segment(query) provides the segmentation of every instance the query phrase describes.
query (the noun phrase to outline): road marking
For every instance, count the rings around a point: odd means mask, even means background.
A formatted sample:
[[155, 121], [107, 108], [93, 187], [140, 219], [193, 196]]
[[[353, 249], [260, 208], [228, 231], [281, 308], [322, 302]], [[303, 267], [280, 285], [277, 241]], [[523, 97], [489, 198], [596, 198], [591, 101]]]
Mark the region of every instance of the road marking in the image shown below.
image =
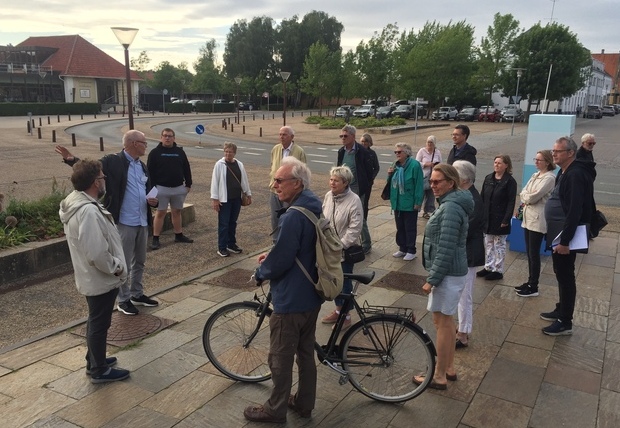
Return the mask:
[[246, 155], [260, 156], [263, 154], [261, 153], [245, 152], [242, 153]]
[[324, 161], [315, 160], [311, 160], [311, 162], [318, 163], [326, 164], [335, 165], [334, 162]]
[[327, 158], [328, 156], [329, 155], [313, 154], [308, 153], [307, 156], [319, 157], [323, 158]]

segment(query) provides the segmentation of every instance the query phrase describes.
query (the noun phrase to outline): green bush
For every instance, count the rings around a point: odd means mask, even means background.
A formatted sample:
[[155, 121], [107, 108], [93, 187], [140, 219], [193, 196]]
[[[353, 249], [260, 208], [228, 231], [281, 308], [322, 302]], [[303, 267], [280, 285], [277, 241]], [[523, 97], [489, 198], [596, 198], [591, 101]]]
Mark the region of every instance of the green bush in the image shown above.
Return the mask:
[[[59, 190], [57, 186], [57, 181], [53, 181], [51, 194], [36, 201], [19, 201], [11, 198], [4, 211], [0, 212], [0, 248], [4, 248], [17, 245], [28, 242], [47, 240], [53, 238], [63, 236], [64, 232], [63, 227], [58, 214], [60, 202], [65, 198], [66, 192]], [[9, 225], [14, 221], [11, 217], [17, 220], [17, 224], [14, 226]]]
[[[349, 123], [359, 129], [379, 127], [396, 126], [404, 125], [407, 123], [405, 119], [399, 118], [377, 119], [373, 117], [363, 118], [357, 118], [351, 117]], [[337, 129], [342, 128], [346, 123], [344, 119], [327, 116], [310, 116], [304, 121], [309, 124], [318, 124], [323, 129], [331, 129], [329, 128]]]

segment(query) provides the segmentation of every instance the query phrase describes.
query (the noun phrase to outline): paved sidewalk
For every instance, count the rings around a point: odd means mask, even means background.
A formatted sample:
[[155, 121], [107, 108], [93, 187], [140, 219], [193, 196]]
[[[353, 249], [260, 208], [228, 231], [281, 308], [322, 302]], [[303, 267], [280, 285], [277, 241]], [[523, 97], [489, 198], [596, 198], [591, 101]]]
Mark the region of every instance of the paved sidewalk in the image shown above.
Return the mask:
[[[509, 252], [503, 281], [493, 282], [476, 279], [474, 328], [469, 347], [457, 352], [456, 361], [459, 380], [450, 384], [447, 392], [430, 390], [405, 404], [393, 405], [371, 401], [348, 385], [338, 386], [338, 375], [324, 366], [319, 366], [318, 401], [311, 420], [303, 420], [290, 411], [287, 426], [450, 427], [615, 427], [620, 426], [620, 283], [619, 233], [604, 232], [592, 244], [589, 255], [578, 255], [578, 295], [573, 336], [554, 338], [543, 335], [539, 329], [549, 324], [538, 317], [539, 312], [552, 309], [558, 295], [549, 257], [544, 257], [540, 297], [524, 299], [516, 296], [512, 287], [523, 282], [527, 264], [524, 254]], [[223, 377], [210, 364], [202, 348], [202, 330], [207, 317], [220, 305], [250, 297], [255, 289], [250, 284], [226, 283], [231, 278], [245, 277], [255, 266], [255, 255], [238, 258], [238, 262], [157, 294], [162, 306], [143, 311], [171, 322], [170, 326], [137, 343], [122, 348], [110, 346], [109, 351], [119, 358], [119, 366], [131, 370], [130, 380], [104, 385], [92, 385], [84, 373], [84, 339], [75, 333], [80, 329], [69, 329], [0, 355], [0, 413], [3, 427], [223, 427], [260, 426], [245, 421], [241, 412], [247, 404], [264, 402], [272, 384], [240, 384]], [[382, 280], [391, 272], [414, 281], [425, 274], [419, 258], [409, 263], [394, 258], [393, 218], [387, 206], [370, 210], [369, 221], [374, 240], [373, 251], [357, 270], [373, 269], [378, 273], [375, 285], [361, 287], [364, 299], [372, 303], [413, 307], [420, 324], [434, 337], [434, 329], [425, 308], [427, 298], [409, 291], [402, 282], [391, 287]], [[330, 333], [329, 327], [317, 325], [318, 337], [323, 341]], [[325, 303], [322, 313], [332, 310], [332, 303]], [[425, 220], [419, 221], [419, 232], [423, 231]]]

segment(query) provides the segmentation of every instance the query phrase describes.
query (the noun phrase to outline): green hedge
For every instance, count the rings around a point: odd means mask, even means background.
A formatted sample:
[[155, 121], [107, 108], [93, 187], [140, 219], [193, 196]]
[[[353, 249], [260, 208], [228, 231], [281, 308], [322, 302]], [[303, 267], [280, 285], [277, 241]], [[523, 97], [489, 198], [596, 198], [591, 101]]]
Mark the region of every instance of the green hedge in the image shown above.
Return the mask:
[[96, 103], [0, 103], [0, 116], [27, 116], [29, 112], [35, 115], [63, 115], [72, 114], [76, 115], [83, 114], [94, 114], [99, 113], [101, 109], [100, 104]]
[[234, 104], [224, 103], [217, 103], [213, 104], [209, 103], [200, 103], [196, 104], [196, 110], [194, 110], [192, 105], [188, 103], [166, 103], [165, 109], [167, 113], [191, 113], [195, 111], [201, 113], [230, 113], [235, 112]]

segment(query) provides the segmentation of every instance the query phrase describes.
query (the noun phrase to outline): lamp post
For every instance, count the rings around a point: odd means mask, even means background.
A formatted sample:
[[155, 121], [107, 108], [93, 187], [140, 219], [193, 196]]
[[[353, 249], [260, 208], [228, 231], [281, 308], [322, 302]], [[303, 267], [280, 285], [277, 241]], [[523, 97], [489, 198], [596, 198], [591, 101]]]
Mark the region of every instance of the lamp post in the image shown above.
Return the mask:
[[289, 78], [291, 74], [290, 72], [280, 71], [280, 75], [283, 81], [283, 96], [284, 94], [283, 101], [283, 126], [286, 126], [286, 83]]
[[[518, 95], [520, 79], [522, 76], [522, 74], [525, 69], [523, 68], [513, 68], [513, 70], [516, 70], [517, 74], [517, 82], [515, 98], [515, 100], [514, 101], [517, 109], [520, 104], [520, 100], [518, 100]], [[515, 108], [515, 113], [513, 114], [512, 123], [511, 136], [515, 135], [514, 134], [514, 126], [516, 113], [516, 109]]]
[[240, 115], [239, 100], [240, 84], [242, 80], [242, 78], [241, 77], [237, 77], [234, 79], [237, 85], [237, 100], [236, 104], [237, 112], [237, 124], [241, 123], [240, 122], [239, 113]]
[[125, 64], [127, 92], [129, 127], [130, 130], [134, 129], [133, 112], [133, 107], [131, 87], [131, 83], [130, 66], [128, 49], [139, 30], [135, 28], [117, 27], [111, 27], [112, 30], [120, 43], [124, 47]]

